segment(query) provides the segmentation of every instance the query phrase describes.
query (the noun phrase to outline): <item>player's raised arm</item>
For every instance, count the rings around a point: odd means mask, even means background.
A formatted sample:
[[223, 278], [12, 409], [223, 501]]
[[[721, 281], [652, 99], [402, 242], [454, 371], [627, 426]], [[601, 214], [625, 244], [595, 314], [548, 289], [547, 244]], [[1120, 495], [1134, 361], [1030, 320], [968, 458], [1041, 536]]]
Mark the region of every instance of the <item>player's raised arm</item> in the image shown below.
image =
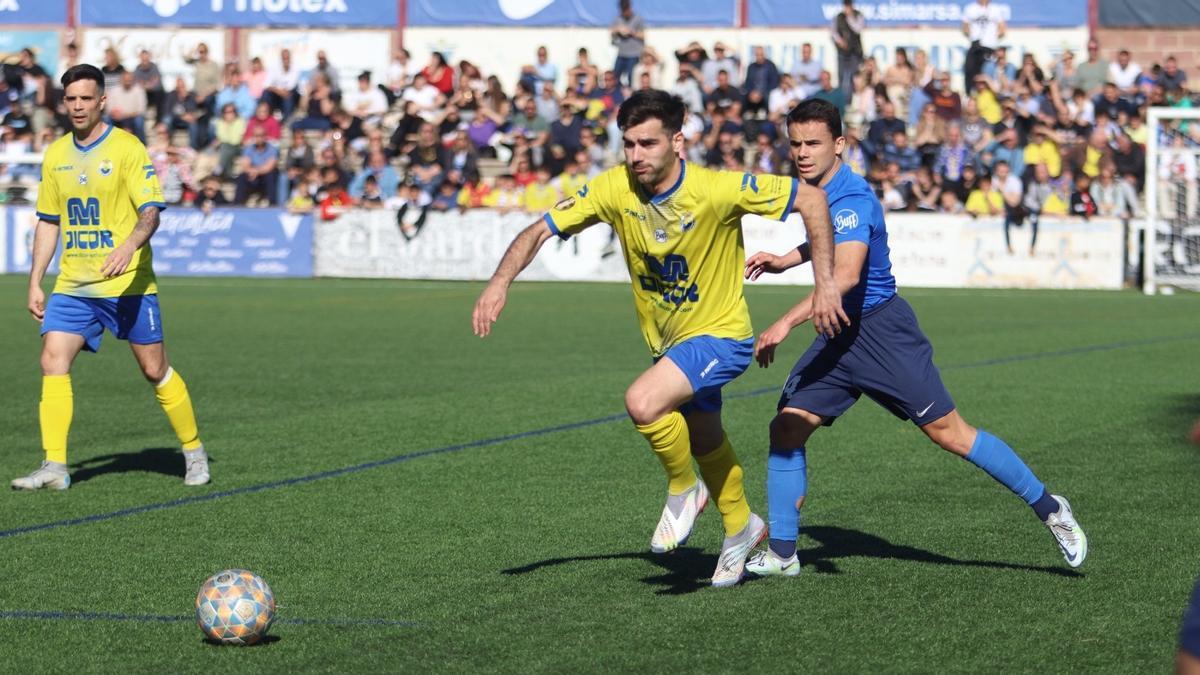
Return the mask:
[[497, 320], [505, 304], [508, 289], [514, 279], [534, 258], [544, 243], [555, 234], [545, 220], [540, 220], [523, 230], [516, 236], [506, 251], [488, 284], [475, 303], [473, 314], [473, 332], [480, 337], [486, 337], [490, 332], [492, 324]]
[[831, 338], [840, 332], [843, 325], [849, 325], [850, 321], [842, 306], [842, 299], [834, 280], [833, 230], [825, 194], [822, 189], [800, 182], [794, 208], [803, 217], [813, 265], [814, 283], [812, 317], [816, 331]]
[[27, 307], [34, 319], [41, 322], [44, 317], [46, 298], [44, 291], [41, 286], [44, 276], [53, 257], [59, 237], [59, 224], [45, 219], [40, 219], [37, 224], [33, 243]]

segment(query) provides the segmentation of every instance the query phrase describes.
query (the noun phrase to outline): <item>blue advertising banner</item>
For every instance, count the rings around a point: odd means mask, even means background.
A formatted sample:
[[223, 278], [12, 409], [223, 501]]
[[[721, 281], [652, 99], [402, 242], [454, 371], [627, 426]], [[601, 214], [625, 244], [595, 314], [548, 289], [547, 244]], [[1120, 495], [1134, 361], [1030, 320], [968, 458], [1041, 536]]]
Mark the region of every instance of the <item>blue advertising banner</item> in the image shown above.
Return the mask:
[[118, 4], [112, 0], [79, 0], [80, 24], [96, 26], [159, 26], [165, 24], [185, 26], [237, 26], [308, 27], [343, 26], [393, 28], [398, 24], [397, 0], [126, 0]]
[[[563, 26], [608, 27], [617, 15], [617, 2], [612, 0], [457, 0], [452, 3], [441, 0], [408, 0], [408, 26], [447, 26], [470, 25], [503, 26]], [[650, 26], [734, 26], [737, 0], [637, 0], [633, 8]]]
[[63, 0], [0, 0], [0, 25], [7, 25], [52, 24], [65, 25], [67, 18], [67, 2]]
[[[952, 1], [898, 0], [856, 0], [854, 6], [863, 14], [869, 28], [913, 25], [955, 27], [961, 26], [963, 9], [971, 3], [964, 0]], [[749, 23], [753, 26], [829, 26], [843, 7], [841, 0], [750, 0]], [[1059, 2], [1046, 2], [1042, 0], [1003, 0], [991, 3], [1001, 9], [1009, 26], [1034, 27], [1077, 27], [1087, 25], [1087, 0], [1063, 0]]]
[[157, 274], [164, 276], [260, 276], [311, 277], [313, 272], [312, 242], [313, 238], [313, 220], [311, 215], [292, 214], [280, 209], [254, 209], [242, 208], [216, 209], [207, 214], [197, 209], [174, 208], [163, 211], [159, 228], [151, 241], [154, 251], [154, 267]]
[[[28, 273], [31, 266], [33, 241], [38, 221], [35, 208], [31, 206], [14, 206], [0, 209], [0, 224], [3, 228], [4, 250], [4, 271], [8, 273]], [[49, 275], [58, 274], [59, 251], [57, 248], [48, 270]]]

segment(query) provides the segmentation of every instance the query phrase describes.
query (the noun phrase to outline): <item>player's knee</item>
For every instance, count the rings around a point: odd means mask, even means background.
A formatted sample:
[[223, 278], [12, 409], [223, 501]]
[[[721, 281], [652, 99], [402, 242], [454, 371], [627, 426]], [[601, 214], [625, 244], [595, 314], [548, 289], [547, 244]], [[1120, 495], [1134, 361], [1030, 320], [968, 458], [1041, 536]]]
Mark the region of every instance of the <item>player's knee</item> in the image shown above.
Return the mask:
[[960, 419], [952, 421], [946, 420], [940, 420], [922, 428], [931, 441], [943, 449], [954, 454], [965, 457], [970, 451], [975, 440], [976, 430], [968, 425]]
[[806, 411], [794, 410], [779, 412], [770, 424], [770, 439], [772, 447], [786, 447], [793, 448], [803, 446], [807, 441], [812, 432], [821, 424], [821, 418], [817, 415]]
[[647, 392], [631, 387], [625, 394], [625, 404], [627, 412], [634, 423], [640, 425], [651, 424], [669, 412]]
[[70, 359], [64, 354], [51, 349], [43, 349], [40, 358], [40, 365], [44, 376], [68, 374], [70, 367]]
[[142, 373], [146, 380], [152, 384], [156, 384], [162, 381], [166, 376], [169, 366], [165, 360], [155, 360], [150, 362], [142, 361], [138, 363]]

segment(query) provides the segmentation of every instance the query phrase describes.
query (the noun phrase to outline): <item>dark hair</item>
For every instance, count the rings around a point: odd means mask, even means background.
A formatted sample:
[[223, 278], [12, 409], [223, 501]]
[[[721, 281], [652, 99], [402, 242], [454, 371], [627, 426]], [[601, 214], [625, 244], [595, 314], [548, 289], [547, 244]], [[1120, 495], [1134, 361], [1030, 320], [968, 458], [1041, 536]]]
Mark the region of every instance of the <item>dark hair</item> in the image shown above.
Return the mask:
[[824, 122], [834, 139], [843, 136], [843, 127], [841, 114], [836, 106], [826, 100], [814, 98], [809, 98], [796, 105], [787, 115], [787, 125], [817, 121]]
[[680, 97], [661, 90], [648, 89], [635, 92], [620, 106], [617, 117], [618, 127], [623, 130], [643, 123], [650, 119], [658, 119], [669, 137], [681, 131], [686, 113], [686, 106]]
[[64, 89], [71, 84], [78, 81], [87, 80], [91, 80], [96, 83], [98, 93], [103, 94], [105, 87], [104, 76], [100, 70], [94, 66], [89, 64], [80, 64], [70, 68], [61, 76], [60, 81]]

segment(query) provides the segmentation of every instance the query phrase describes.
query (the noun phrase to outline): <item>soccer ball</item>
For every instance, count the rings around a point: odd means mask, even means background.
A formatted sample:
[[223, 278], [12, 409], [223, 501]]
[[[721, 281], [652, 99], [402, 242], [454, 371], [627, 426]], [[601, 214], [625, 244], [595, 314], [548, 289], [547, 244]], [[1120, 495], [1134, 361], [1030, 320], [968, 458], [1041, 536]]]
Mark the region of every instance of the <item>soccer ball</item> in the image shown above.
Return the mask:
[[196, 598], [196, 616], [199, 627], [208, 638], [221, 644], [250, 645], [260, 641], [267, 633], [274, 619], [275, 605], [273, 593], [264, 580], [250, 571], [238, 569], [229, 569], [217, 573], [203, 583]]

